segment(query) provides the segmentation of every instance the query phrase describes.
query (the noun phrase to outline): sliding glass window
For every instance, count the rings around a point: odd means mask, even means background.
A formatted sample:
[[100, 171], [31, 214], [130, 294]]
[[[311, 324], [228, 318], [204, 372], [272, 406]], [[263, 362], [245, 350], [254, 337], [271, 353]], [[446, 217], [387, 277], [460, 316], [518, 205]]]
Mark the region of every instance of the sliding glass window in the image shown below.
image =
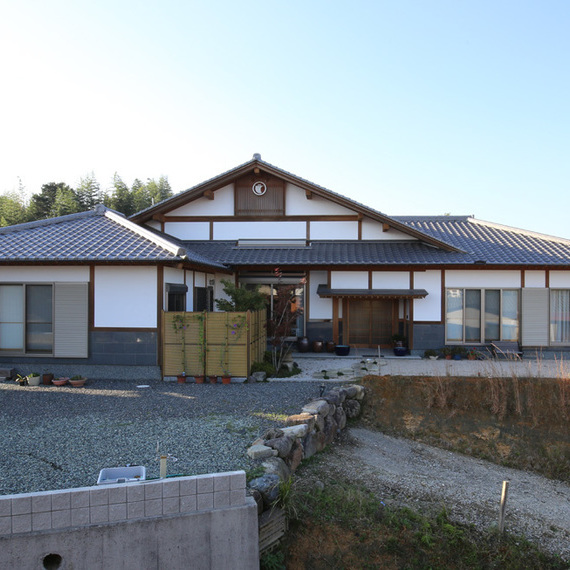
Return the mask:
[[446, 342], [453, 343], [469, 343], [476, 344], [500, 340], [518, 340], [520, 324], [519, 290], [483, 289], [447, 289], [446, 294]]
[[7, 284], [0, 286], [0, 351], [7, 352], [38, 354], [51, 354], [53, 350], [53, 285], [41, 285]]

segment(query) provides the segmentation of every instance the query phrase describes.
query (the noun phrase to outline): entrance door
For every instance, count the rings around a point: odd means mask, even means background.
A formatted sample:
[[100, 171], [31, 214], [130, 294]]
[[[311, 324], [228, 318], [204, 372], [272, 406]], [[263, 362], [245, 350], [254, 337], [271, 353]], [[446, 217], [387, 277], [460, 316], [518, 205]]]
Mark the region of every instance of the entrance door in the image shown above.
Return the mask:
[[385, 346], [390, 344], [393, 333], [393, 327], [395, 306], [395, 302], [390, 299], [349, 299], [347, 304], [348, 306], [348, 329], [345, 333], [346, 342], [354, 345], [366, 347]]

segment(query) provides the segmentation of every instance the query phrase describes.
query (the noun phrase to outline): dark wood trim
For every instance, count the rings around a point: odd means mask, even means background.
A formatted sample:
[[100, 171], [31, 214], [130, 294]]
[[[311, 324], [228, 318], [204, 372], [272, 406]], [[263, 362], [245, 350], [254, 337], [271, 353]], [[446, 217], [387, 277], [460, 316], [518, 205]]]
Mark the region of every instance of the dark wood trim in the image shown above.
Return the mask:
[[445, 324], [445, 314], [446, 294], [446, 275], [445, 270], [441, 270], [441, 323]]
[[212, 220], [210, 220], [209, 223], [209, 240], [212, 241], [214, 240], [214, 224]]
[[370, 270], [368, 272], [368, 289], [373, 289], [373, 272], [374, 271]]
[[363, 229], [363, 223], [362, 216], [359, 216], [358, 222], [357, 239], [360, 241], [362, 241]]
[[332, 301], [333, 331], [333, 342], [338, 345], [339, 342], [339, 299], [334, 297]]
[[311, 233], [310, 228], [310, 221], [307, 220], [306, 223], [306, 238], [307, 242], [310, 242], [310, 237]]
[[[162, 372], [163, 358], [164, 333], [162, 323], [162, 313], [164, 309], [164, 268], [160, 265], [157, 269], [157, 344], [158, 342], [157, 351], [157, 363]], [[183, 274], [185, 277], [185, 270]]]
[[520, 282], [521, 288], [523, 288], [525, 287], [526, 277], [526, 270], [521, 270], [520, 275]]
[[359, 221], [359, 215], [316, 215], [312, 216], [298, 215], [236, 215], [230, 216], [164, 216], [166, 222], [196, 222], [211, 221], [215, 222], [256, 221]]
[[546, 269], [545, 272], [545, 288], [549, 289], [550, 287], [550, 269]]

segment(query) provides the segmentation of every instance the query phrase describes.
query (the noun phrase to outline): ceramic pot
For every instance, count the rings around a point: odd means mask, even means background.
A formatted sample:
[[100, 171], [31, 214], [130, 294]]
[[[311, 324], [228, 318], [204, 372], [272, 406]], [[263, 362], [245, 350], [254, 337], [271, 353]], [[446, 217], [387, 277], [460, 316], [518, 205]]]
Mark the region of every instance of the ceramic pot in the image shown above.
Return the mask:
[[40, 384], [40, 377], [39, 375], [37, 376], [29, 376], [27, 377], [27, 381], [29, 386], [39, 386]]
[[314, 341], [313, 340], [312, 347], [313, 352], [318, 353], [322, 352], [323, 346], [323, 342], [318, 340]]
[[306, 337], [302, 337], [298, 339], [297, 343], [297, 347], [299, 351], [299, 352], [304, 353], [309, 352], [310, 347], [310, 343], [308, 338]]
[[202, 375], [197, 375], [199, 376], [195, 376], [195, 382], [198, 384], [203, 384], [205, 379], [206, 378]]
[[231, 382], [231, 376], [227, 375], [223, 375], [222, 378], [222, 383], [225, 384], [230, 384]]
[[337, 345], [335, 348], [335, 354], [338, 356], [348, 356], [350, 351], [350, 346], [346, 345]]
[[326, 351], [330, 353], [335, 352], [336, 345], [334, 342], [330, 341], [329, 340], [326, 344]]
[[70, 379], [69, 382], [73, 387], [83, 387], [85, 384], [87, 379], [83, 377], [82, 378], [74, 379]]
[[216, 384], [217, 382], [217, 376], [213, 375], [210, 375], [209, 378], [210, 383], [212, 384]]
[[49, 385], [52, 383], [53, 377], [54, 377], [52, 373], [46, 373], [42, 375], [42, 380], [44, 385]]
[[186, 382], [186, 376], [181, 374], [182, 375], [177, 375], [177, 382], [178, 384], [182, 384]]

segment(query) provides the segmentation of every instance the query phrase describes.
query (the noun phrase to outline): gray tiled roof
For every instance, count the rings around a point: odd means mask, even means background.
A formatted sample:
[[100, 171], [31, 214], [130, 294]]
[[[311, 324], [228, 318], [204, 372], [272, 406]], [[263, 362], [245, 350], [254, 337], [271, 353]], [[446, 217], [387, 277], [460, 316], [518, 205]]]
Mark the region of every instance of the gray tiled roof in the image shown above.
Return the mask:
[[284, 247], [256, 246], [238, 247], [235, 241], [182, 242], [187, 249], [231, 266], [261, 265], [348, 266], [375, 265], [457, 265], [471, 265], [476, 264], [497, 265], [570, 266], [570, 241], [480, 221], [465, 217], [445, 217], [397, 217], [396, 219], [438, 239], [447, 242], [462, 251], [456, 252], [443, 250], [415, 240], [393, 241], [388, 240], [372, 241], [313, 241], [304, 247]]
[[475, 219], [467, 216], [415, 216], [399, 217], [395, 219], [437, 239], [448, 242], [466, 252], [470, 259], [484, 261], [488, 264], [500, 264], [515, 265], [519, 264], [540, 265], [570, 265], [570, 240], [546, 235]]
[[[66, 216], [0, 228], [0, 261], [9, 262], [39, 262], [70, 261], [75, 262], [98, 261], [150, 262], [181, 261], [186, 252], [175, 243], [164, 237], [157, 236], [129, 221], [123, 216], [99, 205], [95, 210]], [[201, 264], [213, 265], [210, 261], [197, 254], [189, 253], [188, 259]]]

